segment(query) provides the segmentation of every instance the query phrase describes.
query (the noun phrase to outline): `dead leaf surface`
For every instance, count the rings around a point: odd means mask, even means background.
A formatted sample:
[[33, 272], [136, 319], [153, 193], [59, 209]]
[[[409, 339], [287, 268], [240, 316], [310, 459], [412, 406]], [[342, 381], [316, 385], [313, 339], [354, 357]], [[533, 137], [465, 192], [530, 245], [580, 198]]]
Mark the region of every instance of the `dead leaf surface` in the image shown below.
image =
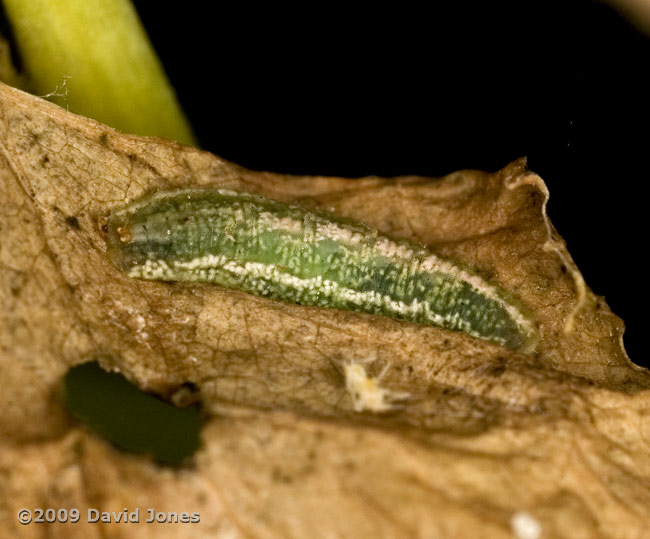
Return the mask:
[[[164, 140], [128, 136], [6, 86], [0, 86], [0, 368], [3, 384], [0, 394], [0, 537], [512, 537], [512, 516], [525, 511], [542, 525], [542, 537], [640, 537], [650, 524], [650, 374], [630, 362], [622, 348], [623, 322], [586, 288], [579, 303], [580, 277], [556, 232], [545, 222], [543, 182], [519, 160], [494, 174], [464, 170], [439, 179], [416, 177], [350, 179], [288, 176], [248, 171], [207, 153]], [[388, 233], [414, 240], [475, 268], [522, 299], [535, 313], [543, 337], [534, 358], [457, 333], [359, 313], [291, 305], [209, 285], [186, 285], [130, 280], [107, 260], [100, 219], [110, 210], [151, 191], [182, 186], [216, 186], [252, 192], [357, 219]], [[203, 432], [203, 446], [190, 467], [179, 470], [161, 469], [145, 457], [121, 453], [71, 420], [59, 401], [61, 379], [70, 366], [93, 359], [121, 372], [144, 389], [168, 396], [185, 381], [196, 383], [209, 418]], [[79, 507], [83, 513], [90, 507], [106, 511], [154, 507], [159, 511], [200, 511], [201, 524], [65, 524], [19, 526], [15, 515], [21, 507]], [[344, 367], [358, 361], [372, 378], [385, 370], [380, 387], [410, 394], [404, 405], [387, 414], [355, 413], [345, 385]]]

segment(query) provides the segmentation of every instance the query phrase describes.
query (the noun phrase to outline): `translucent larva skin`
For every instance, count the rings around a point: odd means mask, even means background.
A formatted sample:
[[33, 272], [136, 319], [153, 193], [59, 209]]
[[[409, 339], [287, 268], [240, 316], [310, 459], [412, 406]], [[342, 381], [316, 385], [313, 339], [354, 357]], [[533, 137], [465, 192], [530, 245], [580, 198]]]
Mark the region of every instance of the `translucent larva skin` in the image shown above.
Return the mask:
[[110, 214], [108, 218], [107, 252], [119, 268], [134, 278], [167, 281], [205, 282], [258, 295], [305, 305], [354, 310], [459, 331], [527, 353], [533, 353], [539, 335], [532, 316], [506, 293], [470, 270], [406, 240], [395, 239], [363, 224], [271, 200], [260, 196], [218, 189], [181, 189], [156, 193]]

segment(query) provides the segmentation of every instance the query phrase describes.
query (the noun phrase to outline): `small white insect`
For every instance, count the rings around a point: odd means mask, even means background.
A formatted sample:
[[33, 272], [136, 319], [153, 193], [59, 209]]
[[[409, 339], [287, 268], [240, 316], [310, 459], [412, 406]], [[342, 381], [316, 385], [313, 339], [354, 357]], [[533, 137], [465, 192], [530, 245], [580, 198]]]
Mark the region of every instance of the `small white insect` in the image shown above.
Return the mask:
[[369, 377], [362, 362], [349, 362], [343, 365], [346, 388], [352, 399], [355, 412], [369, 411], [377, 413], [391, 411], [399, 407], [399, 403], [410, 397], [409, 393], [405, 392], [400, 392], [381, 387], [379, 383], [388, 368], [388, 364], [377, 377]]

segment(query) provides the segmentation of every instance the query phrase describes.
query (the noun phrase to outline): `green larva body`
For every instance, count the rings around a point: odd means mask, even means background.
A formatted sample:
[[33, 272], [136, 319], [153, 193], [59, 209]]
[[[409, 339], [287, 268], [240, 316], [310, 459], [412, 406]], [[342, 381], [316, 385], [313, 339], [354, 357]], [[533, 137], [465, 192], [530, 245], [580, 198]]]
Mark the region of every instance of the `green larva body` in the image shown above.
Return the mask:
[[363, 224], [250, 194], [219, 189], [182, 189], [161, 191], [113, 212], [108, 218], [108, 253], [118, 267], [134, 278], [153, 280], [206, 282], [258, 295], [305, 305], [354, 310], [459, 331], [528, 353], [534, 350], [539, 335], [532, 317], [504, 292], [472, 271], [409, 241], [392, 238]]

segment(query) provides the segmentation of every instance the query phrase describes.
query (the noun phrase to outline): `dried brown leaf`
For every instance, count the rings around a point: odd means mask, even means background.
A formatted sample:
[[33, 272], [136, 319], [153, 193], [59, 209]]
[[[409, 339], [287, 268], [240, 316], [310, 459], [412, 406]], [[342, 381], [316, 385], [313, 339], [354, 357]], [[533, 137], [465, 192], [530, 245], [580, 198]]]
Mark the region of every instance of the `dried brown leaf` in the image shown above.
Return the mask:
[[[0, 537], [296, 537], [512, 537], [512, 517], [526, 512], [541, 525], [543, 537], [641, 536], [650, 526], [650, 374], [630, 362], [622, 347], [623, 322], [585, 287], [561, 240], [545, 218], [545, 185], [521, 160], [494, 174], [464, 170], [439, 179], [416, 177], [350, 179], [288, 176], [248, 171], [212, 155], [165, 140], [129, 136], [3, 85], [0, 89], [0, 317], [0, 410]], [[354, 218], [393, 235], [417, 241], [477, 269], [519, 297], [535, 312], [542, 338], [534, 358], [457, 333], [364, 314], [287, 304], [213, 286], [136, 281], [123, 275], [108, 261], [100, 222], [109, 210], [157, 189], [208, 185], [248, 191]], [[119, 370], [141, 387], [168, 396], [183, 382], [194, 381], [210, 417], [203, 431], [203, 445], [191, 467], [179, 470], [161, 469], [145, 457], [122, 453], [71, 421], [58, 398], [62, 377], [70, 366], [96, 358], [107, 368]], [[201, 524], [64, 524], [19, 526], [15, 513], [22, 507], [80, 507], [108, 511], [152, 507], [160, 511], [200, 511]], [[402, 405], [387, 414], [355, 413], [343, 373], [350, 362], [359, 362], [372, 378], [385, 368], [380, 387], [410, 395]]]

